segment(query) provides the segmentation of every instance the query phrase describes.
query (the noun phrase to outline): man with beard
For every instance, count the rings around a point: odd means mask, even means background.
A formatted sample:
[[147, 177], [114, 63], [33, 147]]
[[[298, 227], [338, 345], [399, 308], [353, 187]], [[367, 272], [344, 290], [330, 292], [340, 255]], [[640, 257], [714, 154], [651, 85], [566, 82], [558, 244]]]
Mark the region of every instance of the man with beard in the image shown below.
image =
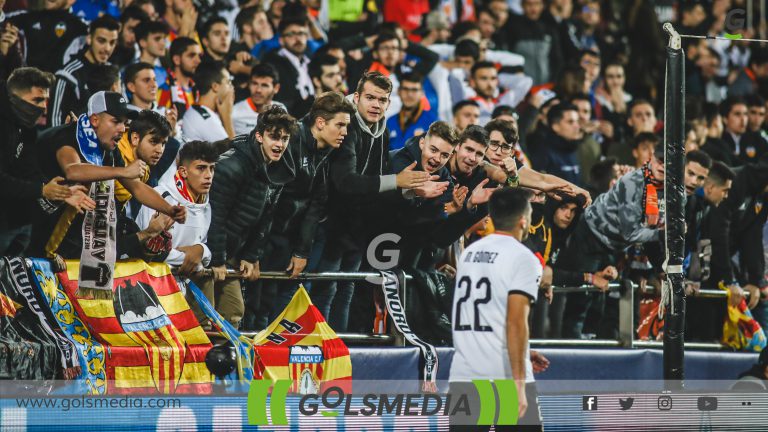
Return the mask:
[[86, 109], [86, 103], [91, 95], [87, 85], [87, 80], [96, 65], [106, 64], [114, 51], [117, 42], [120, 25], [115, 19], [109, 16], [103, 16], [93, 21], [89, 28], [89, 34], [86, 39], [87, 47], [83, 55], [71, 61], [60, 70], [56, 72], [57, 82], [52, 97], [48, 124], [54, 127], [63, 124], [71, 112], [80, 116]]
[[185, 37], [178, 37], [170, 45], [170, 56], [172, 67], [167, 73], [165, 82], [159, 82], [158, 106], [168, 108], [175, 106], [181, 119], [189, 108], [197, 102], [195, 94], [193, 78], [201, 61], [202, 48], [195, 40]]
[[[353, 98], [357, 110], [342, 146], [332, 154], [330, 162], [329, 213], [325, 228], [327, 242], [317, 271], [335, 271], [354, 272], [359, 270], [366, 243], [385, 222], [387, 204], [396, 199], [403, 189], [413, 190], [422, 198], [440, 196], [446, 188], [430, 181], [430, 174], [408, 168], [397, 174], [392, 174], [388, 154], [388, 136], [383, 120], [392, 89], [392, 82], [379, 72], [369, 72], [360, 80]], [[314, 283], [312, 294], [312, 300], [336, 331], [346, 331], [354, 284], [345, 280], [338, 288], [335, 282]]]
[[[206, 244], [212, 211], [208, 195], [213, 181], [215, 165], [219, 155], [211, 144], [203, 141], [187, 142], [180, 151], [177, 171], [173, 177], [165, 177], [163, 182], [154, 189], [168, 202], [173, 205], [183, 205], [188, 209], [187, 221], [183, 224], [175, 224], [168, 229], [171, 239], [172, 248], [164, 261], [171, 266], [177, 266], [181, 275], [190, 275], [210, 264], [211, 252]], [[153, 220], [165, 217], [144, 206], [136, 217], [136, 223], [140, 229], [147, 231], [153, 226]], [[205, 317], [191, 294], [187, 291], [186, 297], [201, 324]], [[146, 243], [158, 237], [159, 233], [149, 231], [141, 241]], [[199, 284], [201, 289], [212, 288], [212, 285]]]
[[577, 151], [583, 135], [579, 122], [578, 109], [572, 104], [561, 103], [552, 107], [547, 114], [548, 126], [543, 132], [541, 140], [537, 142], [535, 146], [530, 146], [529, 155], [533, 167], [543, 172], [557, 176], [575, 184], [581, 184], [581, 179]]
[[[557, 267], [570, 271], [577, 271], [583, 273], [585, 283], [594, 285], [595, 273], [615, 264], [617, 256], [633, 245], [661, 241], [664, 216], [659, 205], [663, 198], [664, 164], [664, 149], [660, 146], [656, 150], [652, 159], [643, 167], [623, 176], [613, 188], [597, 197], [593, 205], [586, 209], [584, 218], [580, 219], [568, 244], [562, 251]], [[563, 319], [563, 337], [578, 339], [582, 337], [582, 331], [587, 312], [592, 301], [590, 293], [567, 293], [567, 301]]]
[[186, 140], [201, 140], [213, 143], [225, 139], [235, 137], [235, 132], [233, 126], [232, 115], [234, 96], [234, 90], [229, 73], [222, 63], [216, 62], [199, 65], [195, 77], [196, 89], [199, 93], [199, 104], [194, 104], [185, 114], [182, 120], [182, 131]]
[[236, 135], [249, 134], [256, 125], [259, 113], [273, 105], [279, 106], [285, 109], [285, 106], [280, 102], [272, 100], [279, 91], [281, 87], [279, 77], [275, 69], [270, 65], [265, 63], [261, 63], [254, 66], [251, 71], [249, 85], [250, 97], [243, 100], [235, 104], [232, 111], [232, 120]]
[[298, 117], [305, 115], [311, 106], [312, 97], [315, 93], [313, 84], [308, 71], [310, 60], [305, 53], [307, 46], [307, 40], [309, 36], [309, 30], [306, 17], [290, 17], [280, 21], [279, 30], [281, 48], [270, 52], [264, 56], [263, 62], [274, 66], [283, 83], [276, 95], [276, 99], [284, 103], [290, 113]]
[[[128, 167], [114, 150], [126, 129], [126, 121], [137, 117], [138, 113], [128, 108], [126, 98], [115, 92], [98, 92], [88, 100], [88, 112], [69, 124], [46, 130], [38, 139], [41, 150], [38, 154], [41, 170], [48, 179], [63, 177], [70, 182], [88, 184], [92, 182], [115, 179], [119, 180], [126, 190], [141, 203], [180, 222], [185, 221], [186, 211], [184, 207], [170, 205], [153, 189], [141, 181], [147, 170], [147, 163], [137, 158]], [[79, 258], [83, 248], [83, 240], [80, 228], [83, 222], [82, 216], [53, 207], [35, 228], [33, 243], [35, 247], [34, 253], [44, 253], [48, 258], [57, 254], [65, 258]]]
[[260, 115], [255, 129], [248, 135], [241, 135], [232, 140], [231, 148], [218, 159], [215, 179], [212, 185], [210, 198], [212, 215], [207, 244], [212, 253], [211, 266], [213, 277], [205, 282], [213, 285], [213, 289], [203, 291], [213, 295], [207, 298], [224, 319], [237, 328], [244, 315], [244, 304], [239, 279], [226, 279], [227, 266], [240, 270], [243, 279], [254, 281], [260, 276], [260, 266], [277, 201], [284, 186], [295, 179], [294, 163], [289, 153], [283, 157], [291, 136], [296, 131], [296, 120], [281, 108], [273, 106]]
[[402, 76], [398, 92], [402, 105], [401, 111], [387, 120], [387, 127], [390, 132], [390, 150], [396, 150], [402, 148], [408, 140], [415, 136], [421, 136], [437, 119], [436, 110], [430, 109], [429, 103], [425, 97], [422, 82], [424, 78], [415, 73], [409, 73]]
[[[263, 264], [264, 270], [289, 272], [294, 279], [306, 268], [319, 223], [326, 216], [327, 185], [329, 166], [329, 156], [341, 146], [355, 112], [354, 106], [339, 93], [329, 92], [319, 95], [307, 116], [299, 122], [297, 132], [291, 136], [287, 151], [296, 163], [296, 178], [284, 188], [276, 208]], [[249, 296], [246, 300], [248, 308], [254, 313], [255, 323], [247, 323], [246, 328], [263, 329], [284, 310], [298, 287], [296, 282], [263, 281], [261, 290], [248, 290]]]
[[338, 59], [328, 54], [315, 56], [310, 63], [308, 72], [314, 86], [315, 94], [321, 94], [327, 92], [342, 92], [343, 84], [343, 79]]

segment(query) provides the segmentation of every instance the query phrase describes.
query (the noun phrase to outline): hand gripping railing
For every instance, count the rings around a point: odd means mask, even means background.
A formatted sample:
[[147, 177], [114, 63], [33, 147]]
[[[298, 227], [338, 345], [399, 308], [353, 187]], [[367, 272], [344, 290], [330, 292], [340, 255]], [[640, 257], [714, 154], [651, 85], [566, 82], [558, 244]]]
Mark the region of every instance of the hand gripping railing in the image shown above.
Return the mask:
[[[620, 292], [619, 309], [619, 336], [618, 340], [604, 339], [600, 340], [560, 339], [532, 339], [530, 344], [534, 347], [587, 347], [662, 348], [662, 342], [656, 341], [634, 340], [634, 296], [637, 286], [627, 280], [624, 285], [617, 283], [610, 283], [607, 292]], [[340, 272], [302, 273], [295, 279], [290, 279], [290, 275], [284, 272], [260, 272], [259, 280], [332, 281], [363, 281], [381, 277], [379, 272]], [[384, 334], [339, 333], [338, 336], [347, 343], [358, 344], [391, 345], [402, 345], [402, 339], [396, 335]], [[557, 294], [580, 292], [596, 292], [601, 290], [591, 285], [565, 287], [553, 286], [553, 292]], [[685, 342], [685, 347], [689, 349], [712, 350], [718, 350], [722, 348], [721, 344], [711, 343]], [[727, 298], [727, 292], [720, 290], [700, 290], [695, 297], [712, 298]], [[227, 269], [226, 278], [240, 278], [242, 273], [233, 269]], [[211, 269], [205, 269], [197, 275], [209, 276], [213, 274]], [[259, 332], [245, 331], [240, 333], [247, 337], [253, 337]], [[217, 337], [218, 333], [208, 332], [209, 337]], [[406, 280], [411, 280], [412, 276], [406, 274]]]

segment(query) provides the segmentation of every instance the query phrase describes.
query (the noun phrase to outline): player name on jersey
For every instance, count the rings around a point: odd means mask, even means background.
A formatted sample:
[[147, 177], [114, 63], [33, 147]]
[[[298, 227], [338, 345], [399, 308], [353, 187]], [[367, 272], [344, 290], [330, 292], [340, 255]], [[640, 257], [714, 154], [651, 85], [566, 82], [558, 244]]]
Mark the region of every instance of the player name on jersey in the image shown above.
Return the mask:
[[465, 256], [464, 262], [480, 263], [493, 264], [499, 254], [498, 252], [475, 251], [477, 252], [468, 252], [466, 258]]

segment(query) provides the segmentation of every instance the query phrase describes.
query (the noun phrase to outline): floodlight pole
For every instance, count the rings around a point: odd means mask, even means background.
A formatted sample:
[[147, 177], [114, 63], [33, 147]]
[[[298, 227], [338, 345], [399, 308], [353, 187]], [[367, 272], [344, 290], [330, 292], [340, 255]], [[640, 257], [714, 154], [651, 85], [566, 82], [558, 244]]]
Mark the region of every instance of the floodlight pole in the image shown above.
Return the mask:
[[663, 269], [666, 274], [665, 289], [667, 289], [663, 346], [664, 379], [668, 390], [682, 389], [684, 376], [684, 349], [685, 303], [683, 268], [685, 223], [684, 208], [686, 200], [684, 185], [684, 124], [685, 114], [684, 110], [685, 90], [684, 53], [681, 46], [681, 38], [669, 22], [662, 27], [669, 35], [669, 44], [667, 48], [665, 87], [664, 135], [665, 157], [665, 180], [664, 184], [665, 224], [664, 236], [666, 256]]

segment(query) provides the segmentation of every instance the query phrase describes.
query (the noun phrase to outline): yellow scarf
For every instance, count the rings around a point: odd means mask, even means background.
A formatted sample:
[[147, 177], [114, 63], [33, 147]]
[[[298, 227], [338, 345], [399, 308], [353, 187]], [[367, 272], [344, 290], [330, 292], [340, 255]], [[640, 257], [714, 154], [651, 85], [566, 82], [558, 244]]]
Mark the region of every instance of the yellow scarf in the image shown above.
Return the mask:
[[[129, 136], [129, 132], [125, 132], [118, 144], [119, 153], [120, 153], [126, 166], [130, 165], [136, 159], [135, 150], [130, 141]], [[128, 202], [132, 197], [131, 193], [118, 181], [115, 182], [115, 197], [118, 202], [123, 203]], [[150, 171], [148, 168], [144, 176], [141, 180], [143, 183], [147, 183], [150, 175]]]

